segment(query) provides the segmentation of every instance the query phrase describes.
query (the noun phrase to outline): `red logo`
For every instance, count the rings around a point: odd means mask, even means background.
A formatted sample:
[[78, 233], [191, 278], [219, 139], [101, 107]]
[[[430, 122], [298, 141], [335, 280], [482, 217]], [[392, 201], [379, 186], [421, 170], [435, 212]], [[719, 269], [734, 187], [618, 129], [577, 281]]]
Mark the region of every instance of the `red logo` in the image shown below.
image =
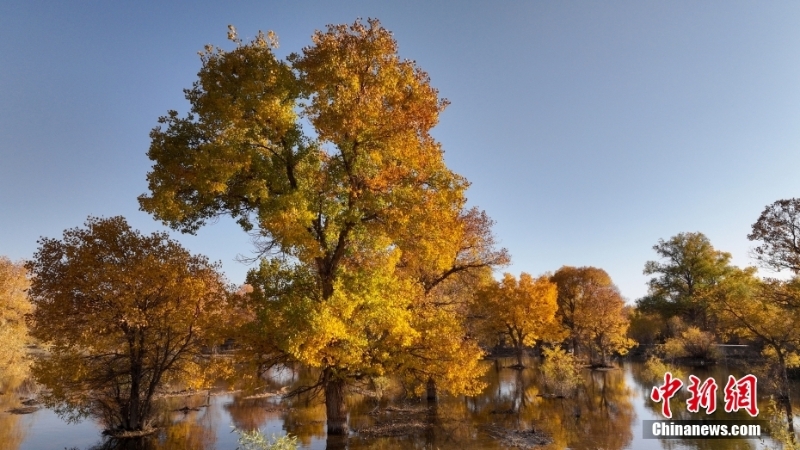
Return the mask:
[[731, 375], [729, 375], [728, 381], [724, 389], [725, 401], [725, 412], [733, 412], [742, 409], [746, 410], [750, 416], [756, 417], [759, 412], [757, 405], [756, 391], [757, 385], [757, 379], [753, 374], [749, 374], [737, 380]]
[[687, 408], [689, 412], [698, 412], [700, 407], [706, 408], [706, 414], [712, 414], [716, 409], [716, 394], [718, 387], [713, 378], [708, 378], [700, 385], [700, 379], [693, 375], [689, 375], [690, 383], [688, 387], [692, 397], [687, 402]]
[[658, 402], [663, 401], [662, 408], [662, 413], [666, 418], [671, 418], [672, 414], [670, 408], [669, 401], [676, 393], [682, 387], [683, 383], [680, 379], [673, 378], [671, 372], [666, 372], [664, 376], [664, 384], [660, 387], [653, 387], [651, 394], [651, 400]]
[[[730, 375], [724, 389], [724, 406], [725, 412], [729, 413], [744, 409], [751, 417], [757, 417], [759, 412], [757, 404], [757, 377], [749, 373], [737, 380], [734, 376]], [[706, 414], [712, 414], [716, 409], [716, 398], [718, 386], [714, 378], [709, 377], [703, 382], [696, 376], [690, 375], [688, 389], [691, 395], [687, 402], [687, 411], [694, 413], [700, 412], [700, 408], [706, 409]], [[665, 372], [663, 385], [652, 387], [650, 398], [655, 402], [662, 402], [662, 414], [667, 418], [672, 418], [669, 401], [682, 387], [683, 383], [680, 379], [674, 378], [670, 372]]]

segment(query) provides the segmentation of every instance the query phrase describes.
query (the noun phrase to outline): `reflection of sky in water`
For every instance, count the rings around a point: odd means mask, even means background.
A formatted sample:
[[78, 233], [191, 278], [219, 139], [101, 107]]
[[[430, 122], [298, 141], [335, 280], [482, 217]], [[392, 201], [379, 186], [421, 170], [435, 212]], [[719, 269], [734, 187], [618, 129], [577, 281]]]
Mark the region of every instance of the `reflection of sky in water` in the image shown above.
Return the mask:
[[66, 424], [51, 410], [41, 409], [31, 414], [20, 415], [20, 425], [27, 428], [26, 438], [21, 445], [20, 450], [41, 450], [76, 446], [82, 449], [98, 443], [101, 431], [101, 427], [92, 420], [85, 420], [76, 424]]
[[[627, 385], [633, 387], [630, 391], [635, 413], [635, 419], [632, 425], [633, 438], [628, 448], [633, 449], [652, 450], [662, 449], [661, 441], [650, 439], [643, 439], [642, 420], [659, 420], [664, 418], [656, 414], [646, 406], [645, 387], [640, 387], [634, 380], [629, 365], [625, 373], [625, 380]], [[678, 405], [674, 398], [671, 403], [674, 409]], [[694, 446], [682, 446], [677, 448], [694, 448]]]
[[293, 369], [281, 365], [270, 369], [265, 373], [265, 378], [277, 384], [284, 385], [291, 383], [295, 379], [296, 375], [295, 371]]
[[[576, 450], [612, 445], [634, 450], [687, 449], [711, 450], [756, 449], [764, 447], [756, 440], [659, 441], [643, 439], [642, 420], [661, 420], [658, 410], [648, 399], [651, 386], [638, 382], [636, 373], [642, 369], [640, 363], [626, 363], [622, 372], [585, 373], [588, 384], [582, 397], [566, 400], [541, 398], [536, 374], [533, 370], [520, 371], [491, 367], [487, 374], [488, 388], [481, 396], [471, 399], [443, 397], [439, 407], [440, 427], [426, 437], [418, 436], [413, 440], [402, 438], [367, 439], [354, 433], [349, 440], [349, 450], [375, 449], [438, 448], [442, 450], [502, 449], [484, 432], [475, 430], [490, 424], [512, 426], [552, 428]], [[210, 407], [187, 413], [173, 411], [184, 406], [199, 406], [207, 401], [206, 395], [168, 398], [169, 421], [175, 425], [160, 433], [154, 450], [192, 449], [196, 450], [237, 448], [238, 435], [231, 430], [233, 426], [258, 426], [267, 436], [285, 434], [287, 430], [300, 435], [305, 449], [324, 450], [326, 446], [324, 435], [324, 407], [316, 406], [306, 407], [302, 400], [279, 404], [275, 398], [246, 399], [242, 394], [211, 396]], [[32, 414], [16, 416], [15, 426], [26, 436], [18, 450], [45, 450], [77, 447], [84, 450], [103, 442], [100, 426], [92, 419], [76, 424], [66, 424], [51, 411], [43, 409]], [[366, 414], [377, 406], [371, 399], [351, 406], [351, 424], [370, 425], [374, 419]], [[676, 418], [685, 418], [685, 390], [670, 403]], [[297, 377], [289, 370], [271, 372], [270, 377], [273, 382], [290, 382]], [[712, 375], [718, 380], [729, 372], [725, 367], [716, 367], [710, 371], [695, 373], [702, 379]], [[723, 412], [715, 419], [736, 418]], [[631, 432], [630, 438], [612, 439], [616, 435], [623, 436]], [[294, 408], [288, 413], [280, 408], [287, 406]], [[582, 416], [576, 418], [575, 411], [582, 412]]]
[[515, 383], [506, 381], [500, 383], [498, 391], [498, 396], [504, 398], [512, 398], [515, 394], [517, 388]]

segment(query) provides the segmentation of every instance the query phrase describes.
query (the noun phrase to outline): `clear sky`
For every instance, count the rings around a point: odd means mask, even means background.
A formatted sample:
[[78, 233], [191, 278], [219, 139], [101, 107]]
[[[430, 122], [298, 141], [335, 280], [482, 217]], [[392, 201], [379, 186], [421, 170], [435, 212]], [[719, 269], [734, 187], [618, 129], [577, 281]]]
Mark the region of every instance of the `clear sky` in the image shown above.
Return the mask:
[[[241, 38], [250, 39], [260, 30], [276, 31], [282, 56], [309, 45], [312, 32], [330, 23], [352, 23], [356, 17], [376, 17], [396, 35], [402, 57], [416, 60], [450, 104], [433, 134], [444, 144], [447, 165], [473, 182], [467, 197], [496, 220], [495, 233], [514, 261], [507, 271], [540, 274], [567, 265], [605, 268], [630, 302], [646, 293], [645, 260], [654, 259], [653, 244], [687, 230], [704, 232], [716, 248], [732, 253], [735, 265], [749, 265], [749, 228], [768, 203], [800, 194], [800, 2], [711, 1], [629, 2], [308, 1], [178, 2], [48, 2], [0, 1], [0, 254], [16, 260], [32, 256], [39, 236], [60, 237], [64, 229], [81, 225], [87, 216], [125, 215], [133, 226], [147, 232], [165, 228], [138, 209], [137, 196], [146, 191], [148, 132], [168, 109], [187, 110], [182, 90], [192, 84], [200, 65], [197, 53], [207, 42], [227, 48], [227, 24], [235, 25]], [[248, 255], [252, 247], [246, 235], [229, 220], [222, 220], [192, 236], [174, 234], [188, 249], [222, 262], [229, 281], [241, 284], [248, 267], [235, 261], [236, 254]]]

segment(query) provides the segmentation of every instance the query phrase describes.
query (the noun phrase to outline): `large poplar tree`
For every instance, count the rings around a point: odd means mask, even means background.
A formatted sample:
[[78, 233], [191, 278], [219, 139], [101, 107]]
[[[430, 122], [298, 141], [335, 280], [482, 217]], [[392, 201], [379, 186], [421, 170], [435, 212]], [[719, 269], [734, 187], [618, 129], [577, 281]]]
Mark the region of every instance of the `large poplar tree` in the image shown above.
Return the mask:
[[[209, 219], [228, 215], [258, 238], [263, 261], [247, 278], [255, 290], [246, 298], [254, 315], [249, 343], [264, 364], [292, 360], [320, 369], [317, 387], [324, 391], [329, 434], [347, 433], [344, 389], [350, 381], [420, 366], [409, 362], [410, 349], [425, 348], [423, 340], [437, 338], [437, 322], [444, 327], [438, 334], [450, 338], [459, 322], [450, 316], [422, 315], [431, 282], [464, 271], [458, 264], [463, 238], [470, 228], [464, 213], [466, 180], [445, 167], [441, 146], [430, 134], [447, 102], [439, 97], [426, 74], [412, 61], [400, 59], [394, 38], [376, 19], [347, 25], [335, 25], [314, 33], [311, 45], [281, 61], [272, 53], [277, 44], [273, 34], [261, 35], [245, 44], [232, 27], [229, 36], [236, 48], [229, 51], [209, 46], [201, 54], [202, 67], [192, 88], [185, 91], [192, 111], [182, 118], [173, 110], [159, 120], [164, 125], [153, 130], [149, 156], [155, 163], [148, 177], [150, 193], [140, 197], [141, 208], [176, 229], [193, 233]], [[464, 362], [451, 365], [448, 373], [430, 373], [453, 392], [470, 392], [476, 373], [473, 362], [482, 355], [476, 345], [452, 345], [449, 351]], [[470, 267], [492, 265], [490, 259]]]

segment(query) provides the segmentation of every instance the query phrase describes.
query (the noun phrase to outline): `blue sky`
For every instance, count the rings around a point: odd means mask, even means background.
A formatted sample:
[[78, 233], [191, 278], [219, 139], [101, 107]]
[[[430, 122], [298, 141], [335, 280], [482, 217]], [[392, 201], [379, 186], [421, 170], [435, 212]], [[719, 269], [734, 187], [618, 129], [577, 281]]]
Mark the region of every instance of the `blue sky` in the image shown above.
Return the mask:
[[[767, 203], [800, 195], [800, 18], [800, 2], [375, 2], [254, 1], [250, 2], [59, 2], [0, 1], [0, 254], [19, 259], [32, 256], [38, 236], [59, 237], [64, 229], [81, 225], [87, 216], [125, 215], [133, 226], [147, 232], [164, 228], [138, 209], [136, 197], [146, 191], [148, 132], [168, 109], [187, 110], [182, 89], [190, 86], [199, 68], [198, 52], [207, 42], [225, 47], [227, 24], [233, 24], [245, 40], [263, 29], [277, 32], [282, 56], [309, 45], [312, 32], [330, 23], [351, 23], [356, 17], [376, 17], [396, 35], [402, 57], [416, 60], [450, 104], [434, 133], [444, 146], [447, 165], [473, 182], [468, 194], [470, 204], [483, 207], [496, 222], [495, 234], [512, 255], [513, 264], [506, 271], [539, 274], [567, 265], [605, 268], [630, 301], [646, 294], [645, 261], [657, 257], [651, 247], [659, 240], [686, 231], [703, 231], [717, 248], [732, 253], [735, 265], [749, 265], [749, 229]], [[189, 236], [174, 234], [188, 249], [221, 261], [230, 281], [240, 284], [248, 267], [233, 259], [252, 250], [247, 235], [226, 219]]]

